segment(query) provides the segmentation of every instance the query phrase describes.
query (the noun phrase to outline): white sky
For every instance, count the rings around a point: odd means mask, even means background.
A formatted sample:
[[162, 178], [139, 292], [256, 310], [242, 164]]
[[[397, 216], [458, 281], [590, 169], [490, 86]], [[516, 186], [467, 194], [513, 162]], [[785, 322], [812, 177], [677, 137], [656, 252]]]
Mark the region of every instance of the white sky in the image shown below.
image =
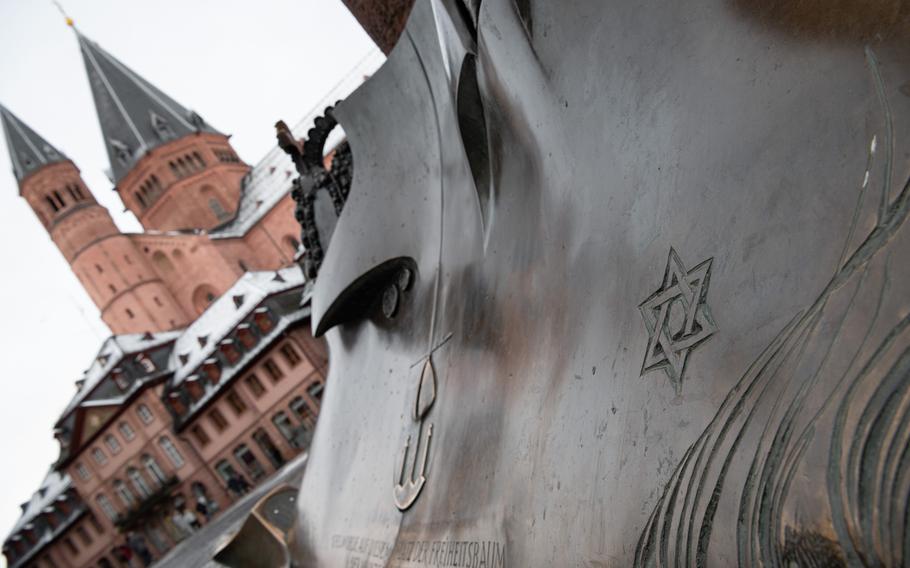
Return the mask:
[[[61, 0], [82, 32], [144, 77], [223, 132], [233, 134], [232, 143], [243, 160], [255, 164], [275, 143], [273, 125], [278, 118], [294, 124], [374, 47], [339, 0], [159, 0], [142, 2], [117, 0]], [[0, 138], [0, 400], [0, 539], [4, 538], [20, 514], [19, 506], [35, 491], [57, 453], [51, 426], [75, 391], [74, 382], [89, 365], [108, 330], [100, 321], [99, 313], [18, 191], [4, 141]], [[137, 231], [139, 226], [132, 214], [127, 214], [103, 172], [108, 165], [84, 67], [75, 37], [50, 0], [0, 0], [0, 102], [75, 162], [98, 201], [107, 207], [122, 230]]]

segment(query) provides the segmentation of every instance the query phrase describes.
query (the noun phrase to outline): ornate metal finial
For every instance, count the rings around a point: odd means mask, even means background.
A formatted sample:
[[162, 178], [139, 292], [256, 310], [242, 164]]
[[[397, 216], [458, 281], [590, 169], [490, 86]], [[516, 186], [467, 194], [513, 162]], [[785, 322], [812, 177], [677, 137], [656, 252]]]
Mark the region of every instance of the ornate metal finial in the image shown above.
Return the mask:
[[58, 10], [64, 18], [66, 24], [70, 27], [75, 28], [75, 24], [73, 19], [67, 14], [61, 5], [57, 0], [52, 0], [53, 3]]
[[312, 279], [316, 277], [324, 255], [323, 245], [327, 246], [334, 220], [323, 219], [321, 235], [317, 220], [315, 204], [319, 191], [325, 190], [329, 196], [336, 219], [341, 213], [351, 187], [353, 164], [350, 148], [347, 142], [343, 142], [334, 149], [330, 168], [326, 170], [324, 154], [326, 142], [330, 133], [338, 124], [333, 113], [333, 107], [326, 107], [323, 116], [317, 117], [305, 140], [297, 140], [284, 121], [278, 121], [275, 126], [279, 147], [290, 156], [299, 175], [293, 182], [292, 196], [297, 203], [295, 217], [302, 227], [301, 236], [304, 252], [300, 261], [307, 278]]

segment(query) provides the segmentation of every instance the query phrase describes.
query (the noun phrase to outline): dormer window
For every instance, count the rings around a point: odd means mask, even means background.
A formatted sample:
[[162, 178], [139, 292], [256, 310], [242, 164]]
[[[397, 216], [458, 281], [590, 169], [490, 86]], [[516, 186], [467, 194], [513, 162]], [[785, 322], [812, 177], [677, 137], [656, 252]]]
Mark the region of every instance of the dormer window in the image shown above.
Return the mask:
[[258, 337], [253, 331], [251, 325], [247, 323], [242, 323], [237, 328], [237, 338], [244, 347], [248, 349], [253, 347], [257, 343]]
[[151, 373], [156, 370], [156, 366], [154, 363], [146, 354], [143, 353], [136, 356], [135, 361], [146, 373]]
[[175, 391], [170, 393], [167, 399], [170, 406], [174, 413], [179, 416], [183, 416], [187, 411], [186, 405], [184, 403], [183, 398], [180, 393]]
[[122, 369], [121, 368], [117, 368], [113, 370], [112, 375], [113, 380], [117, 387], [122, 391], [126, 391], [129, 387], [129, 382]]
[[42, 512], [49, 526], [53, 529], [58, 525], [58, 517], [55, 510], [51, 507], [45, 507]]
[[132, 149], [124, 143], [115, 139], [111, 139], [110, 144], [115, 157], [123, 166], [129, 166], [132, 156]]
[[71, 509], [71, 505], [70, 500], [66, 494], [62, 494], [56, 498], [57, 507], [64, 516], [69, 515]]
[[237, 344], [233, 339], [223, 339], [219, 345], [220, 350], [230, 364], [234, 364], [238, 362], [241, 356], [241, 354]]
[[165, 141], [174, 138], [174, 133], [167, 120], [156, 113], [152, 110], [150, 113], [150, 121], [153, 129], [161, 141]]
[[187, 391], [193, 400], [196, 401], [200, 400], [203, 396], [205, 391], [199, 376], [194, 374], [188, 377], [185, 382]]
[[221, 368], [220, 363], [216, 358], [212, 357], [205, 360], [202, 366], [202, 370], [206, 378], [212, 385], [216, 385], [219, 381], [221, 376]]
[[48, 144], [44, 144], [42, 149], [46, 157], [53, 161], [53, 160], [57, 160], [61, 157], [58, 152]]
[[264, 333], [270, 331], [274, 325], [270, 311], [267, 307], [260, 307], [255, 310], [253, 319], [257, 327]]

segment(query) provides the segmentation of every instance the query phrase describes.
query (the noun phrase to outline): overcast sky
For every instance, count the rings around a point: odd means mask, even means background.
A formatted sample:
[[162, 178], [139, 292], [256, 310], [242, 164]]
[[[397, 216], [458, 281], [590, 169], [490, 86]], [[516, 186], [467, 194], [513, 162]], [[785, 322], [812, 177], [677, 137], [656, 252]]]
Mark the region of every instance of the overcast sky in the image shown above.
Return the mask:
[[[233, 146], [245, 162], [256, 163], [275, 143], [273, 124], [280, 118], [294, 125], [331, 88], [375, 47], [339, 0], [158, 0], [152, 1], [60, 0], [83, 33], [188, 108], [192, 108], [222, 132], [231, 133]], [[0, 137], [0, 360], [0, 447], [5, 468], [0, 469], [0, 531], [3, 539], [20, 514], [18, 505], [34, 492], [58, 452], [50, 428], [75, 391], [75, 383], [109, 333], [95, 307], [25, 201], [19, 197], [4, 139]], [[126, 212], [103, 172], [109, 166], [76, 38], [50, 0], [0, 0], [0, 102], [75, 162], [89, 187], [124, 231], [136, 231], [140, 225]]]

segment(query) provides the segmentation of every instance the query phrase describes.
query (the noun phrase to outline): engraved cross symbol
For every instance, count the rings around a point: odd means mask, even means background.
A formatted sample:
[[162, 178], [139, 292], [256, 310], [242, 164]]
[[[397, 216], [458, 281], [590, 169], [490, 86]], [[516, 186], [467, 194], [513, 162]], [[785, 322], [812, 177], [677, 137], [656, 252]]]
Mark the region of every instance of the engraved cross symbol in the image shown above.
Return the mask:
[[692, 269], [687, 271], [677, 252], [671, 247], [662, 286], [639, 306], [649, 337], [641, 374], [658, 369], [664, 369], [677, 393], [681, 392], [682, 381], [689, 353], [717, 330], [706, 301], [712, 259], [708, 259]]

